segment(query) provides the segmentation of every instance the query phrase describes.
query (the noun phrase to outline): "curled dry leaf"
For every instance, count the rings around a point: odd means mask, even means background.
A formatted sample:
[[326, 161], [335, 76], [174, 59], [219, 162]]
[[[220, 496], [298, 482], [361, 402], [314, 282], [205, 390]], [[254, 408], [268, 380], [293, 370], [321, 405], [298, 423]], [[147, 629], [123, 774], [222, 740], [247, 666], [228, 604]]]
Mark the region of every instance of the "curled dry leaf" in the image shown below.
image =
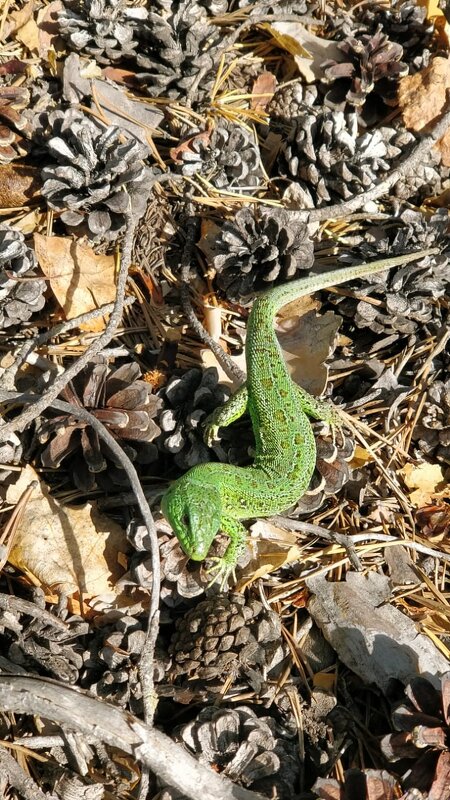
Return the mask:
[[[35, 250], [38, 262], [44, 274], [49, 280], [50, 287], [65, 313], [66, 318], [69, 319], [114, 301], [116, 293], [116, 265], [114, 256], [97, 254], [90, 246], [78, 243], [67, 237], [47, 237], [40, 234], [34, 234]], [[98, 332], [105, 327], [104, 318], [92, 320], [81, 328], [85, 330]]]
[[[450, 60], [442, 57], [435, 57], [428, 66], [416, 74], [404, 77], [399, 83], [398, 98], [404, 124], [408, 129], [419, 131], [441, 114], [446, 106], [447, 102], [447, 92], [450, 87]], [[435, 145], [441, 153], [443, 164], [450, 167], [450, 129], [439, 142]]]
[[[82, 593], [86, 599], [103, 595], [114, 595], [114, 587], [121, 574], [119, 555], [124, 546], [125, 537], [122, 529], [112, 520], [100, 514], [94, 504], [73, 508], [61, 506], [49, 493], [45, 485], [39, 481], [38, 475], [28, 465], [25, 483], [37, 482], [16, 529], [14, 544], [9, 556], [10, 563], [29, 574], [38, 583], [59, 593], [69, 594]], [[22, 481], [22, 492], [26, 488]]]

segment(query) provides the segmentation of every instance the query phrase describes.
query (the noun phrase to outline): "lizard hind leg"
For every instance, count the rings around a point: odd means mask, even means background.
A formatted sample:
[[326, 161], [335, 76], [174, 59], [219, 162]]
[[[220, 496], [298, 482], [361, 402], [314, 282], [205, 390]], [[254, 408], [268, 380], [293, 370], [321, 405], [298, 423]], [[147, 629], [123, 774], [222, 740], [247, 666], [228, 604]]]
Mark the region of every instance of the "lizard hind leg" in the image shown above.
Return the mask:
[[248, 394], [246, 385], [244, 384], [222, 405], [213, 411], [206, 420], [205, 424], [204, 439], [208, 447], [211, 447], [214, 440], [218, 438], [217, 434], [219, 427], [225, 427], [241, 417], [246, 411], [248, 399]]

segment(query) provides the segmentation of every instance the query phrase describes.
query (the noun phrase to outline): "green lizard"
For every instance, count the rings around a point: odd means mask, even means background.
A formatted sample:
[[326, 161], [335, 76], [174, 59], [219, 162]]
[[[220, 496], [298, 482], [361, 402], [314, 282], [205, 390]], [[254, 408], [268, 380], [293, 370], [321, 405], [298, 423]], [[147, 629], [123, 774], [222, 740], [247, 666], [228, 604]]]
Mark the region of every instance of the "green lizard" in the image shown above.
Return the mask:
[[296, 502], [308, 488], [316, 462], [315, 441], [309, 418], [319, 419], [338, 426], [339, 418], [336, 409], [325, 401], [313, 397], [291, 380], [274, 330], [274, 317], [281, 307], [295, 299], [350, 280], [401, 265], [438, 251], [434, 249], [348, 267], [303, 278], [275, 287], [256, 299], [249, 317], [246, 341], [247, 380], [227, 402], [213, 413], [207, 422], [205, 440], [210, 446], [220, 426], [226, 426], [249, 410], [256, 443], [256, 453], [253, 465], [245, 468], [219, 463], [206, 463], [194, 467], [170, 486], [162, 500], [162, 511], [172, 527], [185, 553], [196, 562], [205, 559], [212, 543], [219, 530], [228, 535], [230, 541], [222, 559], [216, 559], [215, 579], [220, 578], [222, 587], [235, 568], [238, 558], [245, 548], [247, 533], [242, 520], [280, 513]]

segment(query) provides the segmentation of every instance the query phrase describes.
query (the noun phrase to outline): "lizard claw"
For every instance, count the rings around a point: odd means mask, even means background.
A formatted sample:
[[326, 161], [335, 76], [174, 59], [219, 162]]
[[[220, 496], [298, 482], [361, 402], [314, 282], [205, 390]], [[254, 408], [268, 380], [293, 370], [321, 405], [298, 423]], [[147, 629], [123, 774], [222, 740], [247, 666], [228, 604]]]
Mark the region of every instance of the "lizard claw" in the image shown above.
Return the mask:
[[212, 447], [214, 442], [219, 440], [218, 432], [219, 426], [215, 424], [211, 421], [207, 421], [205, 425], [203, 437], [205, 442], [208, 447]]
[[221, 557], [212, 557], [207, 560], [215, 562], [215, 563], [205, 571], [212, 576], [207, 588], [213, 586], [216, 582], [220, 581], [220, 590], [224, 591], [227, 585], [228, 580], [231, 575], [236, 583], [235, 565], [230, 564]]

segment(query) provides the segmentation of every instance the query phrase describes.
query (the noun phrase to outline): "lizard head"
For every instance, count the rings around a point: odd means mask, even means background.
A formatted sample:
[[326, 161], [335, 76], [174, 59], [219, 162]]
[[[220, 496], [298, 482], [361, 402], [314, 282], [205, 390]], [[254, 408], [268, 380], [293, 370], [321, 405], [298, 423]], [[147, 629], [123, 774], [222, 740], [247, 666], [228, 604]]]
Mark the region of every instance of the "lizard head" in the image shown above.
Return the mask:
[[188, 557], [196, 561], [204, 560], [214, 539], [220, 528], [221, 516], [221, 504], [219, 492], [209, 485], [202, 485], [191, 478], [191, 472], [187, 474], [172, 484], [162, 498], [161, 507], [163, 514], [170, 524], [178, 539], [183, 550]]

